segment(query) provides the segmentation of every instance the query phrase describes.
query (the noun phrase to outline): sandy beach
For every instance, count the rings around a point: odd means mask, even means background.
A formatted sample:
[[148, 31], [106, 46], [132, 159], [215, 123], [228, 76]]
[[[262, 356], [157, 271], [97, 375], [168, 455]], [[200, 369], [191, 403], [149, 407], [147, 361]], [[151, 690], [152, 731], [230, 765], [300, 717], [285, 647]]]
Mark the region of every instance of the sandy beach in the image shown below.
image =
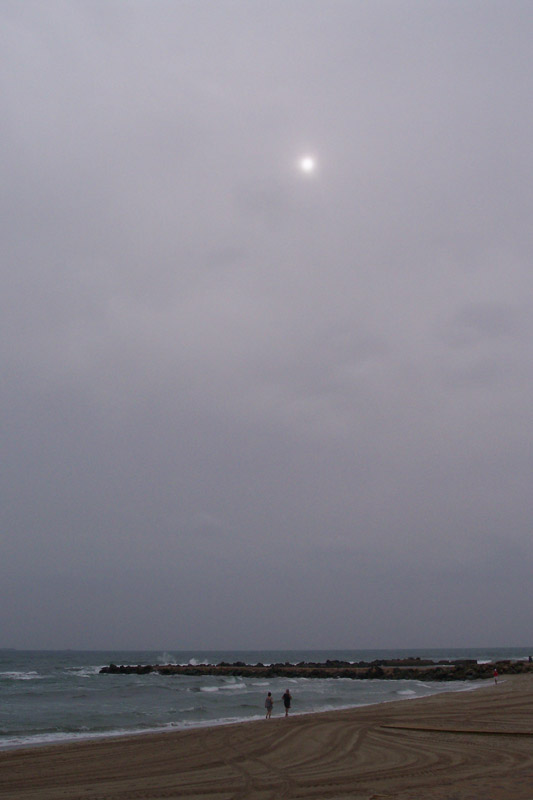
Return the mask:
[[521, 674], [476, 690], [312, 715], [280, 717], [244, 724], [0, 752], [0, 797], [21, 800], [160, 800], [171, 798], [207, 800], [298, 798], [369, 800], [511, 800], [533, 799], [533, 676]]

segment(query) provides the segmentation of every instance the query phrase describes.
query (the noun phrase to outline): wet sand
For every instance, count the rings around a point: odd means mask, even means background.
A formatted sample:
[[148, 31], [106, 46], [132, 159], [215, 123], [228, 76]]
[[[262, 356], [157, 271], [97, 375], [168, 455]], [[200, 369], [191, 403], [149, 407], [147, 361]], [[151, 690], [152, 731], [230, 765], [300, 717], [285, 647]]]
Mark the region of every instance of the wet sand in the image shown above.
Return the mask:
[[[0, 752], [0, 797], [15, 800], [157, 800], [172, 798], [204, 800], [307, 798], [338, 800], [510, 800], [533, 800], [533, 675], [508, 676], [496, 686], [489, 684], [481, 689], [342, 711], [259, 721], [227, 726]], [[282, 713], [278, 703], [274, 713]]]

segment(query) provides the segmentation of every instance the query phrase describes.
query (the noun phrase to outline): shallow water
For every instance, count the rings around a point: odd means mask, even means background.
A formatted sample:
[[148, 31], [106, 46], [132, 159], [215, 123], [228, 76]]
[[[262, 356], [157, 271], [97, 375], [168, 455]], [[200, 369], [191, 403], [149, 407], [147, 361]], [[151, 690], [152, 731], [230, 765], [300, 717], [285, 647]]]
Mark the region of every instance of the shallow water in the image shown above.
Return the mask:
[[210, 663], [228, 662], [263, 663], [339, 660], [353, 661], [412, 656], [433, 659], [476, 658], [479, 662], [506, 659], [526, 659], [533, 648], [509, 648], [505, 649], [281, 651], [134, 651], [0, 651], [0, 748], [76, 739], [174, 729], [258, 719], [264, 716], [264, 701], [267, 691], [271, 691], [275, 701], [273, 716], [283, 713], [281, 695], [289, 687], [294, 698], [292, 713], [308, 713], [403, 699], [409, 699], [442, 692], [473, 689], [480, 683], [465, 682], [441, 683], [413, 681], [288, 678], [259, 679], [211, 676], [99, 675], [100, 668], [112, 662], [117, 664]]

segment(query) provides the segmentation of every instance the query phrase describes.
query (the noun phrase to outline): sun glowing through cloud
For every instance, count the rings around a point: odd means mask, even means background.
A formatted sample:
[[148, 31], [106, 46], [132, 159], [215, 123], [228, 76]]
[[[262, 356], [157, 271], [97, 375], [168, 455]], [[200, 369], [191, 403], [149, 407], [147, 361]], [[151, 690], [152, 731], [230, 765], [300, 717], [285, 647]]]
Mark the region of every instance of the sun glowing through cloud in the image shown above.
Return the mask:
[[313, 156], [309, 155], [304, 155], [299, 158], [298, 162], [298, 166], [301, 172], [309, 175], [313, 173], [316, 169], [316, 160]]

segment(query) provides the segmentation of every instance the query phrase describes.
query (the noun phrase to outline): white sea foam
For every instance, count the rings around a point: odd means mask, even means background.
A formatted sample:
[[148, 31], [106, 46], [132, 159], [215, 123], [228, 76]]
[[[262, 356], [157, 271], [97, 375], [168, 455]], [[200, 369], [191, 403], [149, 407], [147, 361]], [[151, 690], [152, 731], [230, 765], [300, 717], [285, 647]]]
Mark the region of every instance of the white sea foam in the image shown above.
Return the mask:
[[220, 687], [219, 688], [223, 690], [246, 690], [248, 686], [244, 683], [235, 683], [233, 684], [227, 684]]
[[177, 662], [175, 656], [172, 655], [166, 652], [164, 653], [159, 655], [157, 659], [157, 663], [162, 664], [176, 664]]
[[43, 679], [48, 676], [39, 675], [37, 672], [33, 671], [23, 672], [25, 671], [9, 671], [0, 673], [0, 678], [15, 680], [34, 680]]
[[83, 667], [68, 668], [65, 670], [66, 674], [70, 674], [76, 677], [87, 678], [100, 674], [101, 666], [87, 666]]
[[80, 740], [97, 739], [138, 735], [146, 733], [157, 732], [163, 729], [162, 728], [153, 728], [138, 730], [115, 729], [104, 732], [91, 732], [87, 729], [83, 729], [78, 732], [65, 732], [43, 733], [25, 736], [15, 736], [1, 743], [0, 750], [23, 747], [65, 743]]

